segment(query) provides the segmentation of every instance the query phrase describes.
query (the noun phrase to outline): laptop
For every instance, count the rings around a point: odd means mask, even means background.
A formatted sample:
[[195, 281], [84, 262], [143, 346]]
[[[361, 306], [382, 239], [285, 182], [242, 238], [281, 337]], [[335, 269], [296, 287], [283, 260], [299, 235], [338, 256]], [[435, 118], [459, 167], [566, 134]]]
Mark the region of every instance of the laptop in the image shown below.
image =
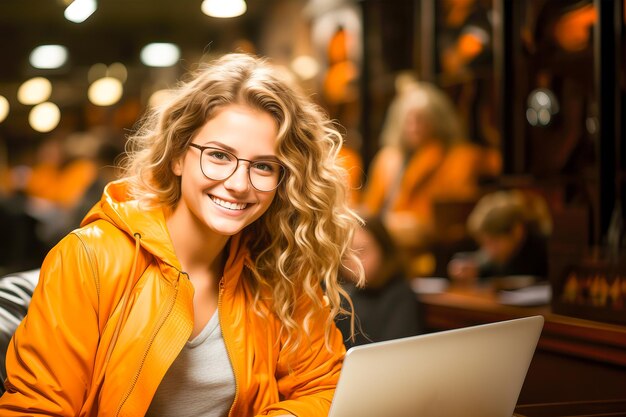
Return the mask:
[[544, 323], [542, 315], [525, 318], [375, 343], [353, 347], [347, 352], [328, 417], [512, 417], [515, 407]]

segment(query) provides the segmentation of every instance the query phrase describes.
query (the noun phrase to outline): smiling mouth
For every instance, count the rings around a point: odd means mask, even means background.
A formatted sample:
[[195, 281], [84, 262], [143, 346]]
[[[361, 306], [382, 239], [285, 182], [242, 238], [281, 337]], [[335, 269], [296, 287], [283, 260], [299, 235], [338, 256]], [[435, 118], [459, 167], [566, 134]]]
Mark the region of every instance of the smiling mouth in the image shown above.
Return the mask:
[[245, 209], [248, 205], [247, 203], [235, 203], [222, 200], [214, 196], [210, 196], [213, 202], [220, 206], [229, 210], [241, 210]]

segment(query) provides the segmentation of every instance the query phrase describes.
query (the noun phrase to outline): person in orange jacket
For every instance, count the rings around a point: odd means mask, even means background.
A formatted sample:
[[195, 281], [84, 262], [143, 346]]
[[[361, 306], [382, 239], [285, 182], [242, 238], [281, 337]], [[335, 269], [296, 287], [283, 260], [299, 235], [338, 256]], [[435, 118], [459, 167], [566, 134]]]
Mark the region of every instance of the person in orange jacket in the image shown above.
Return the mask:
[[241, 54], [229, 54], [211, 63], [179, 88], [168, 104], [151, 112], [132, 139], [124, 178], [108, 184], [101, 199], [84, 218], [81, 227], [68, 235], [47, 255], [26, 317], [15, 332], [7, 354], [6, 392], [0, 399], [0, 415], [113, 416], [326, 416], [341, 369], [345, 347], [333, 319], [342, 309], [337, 273], [345, 256], [357, 260], [349, 245], [360, 218], [348, 208], [345, 175], [336, 160], [342, 137], [318, 109], [264, 60]]
[[376, 154], [369, 168], [367, 183], [362, 198], [363, 212], [371, 216], [380, 216], [397, 244], [401, 247], [425, 247], [435, 237], [433, 205], [437, 201], [472, 200], [478, 193], [478, 179], [482, 176], [495, 176], [500, 170], [500, 158], [498, 153], [485, 150], [467, 140], [459, 118], [450, 99], [435, 85], [424, 82], [408, 81], [399, 91], [389, 110], [382, 136], [383, 146]]

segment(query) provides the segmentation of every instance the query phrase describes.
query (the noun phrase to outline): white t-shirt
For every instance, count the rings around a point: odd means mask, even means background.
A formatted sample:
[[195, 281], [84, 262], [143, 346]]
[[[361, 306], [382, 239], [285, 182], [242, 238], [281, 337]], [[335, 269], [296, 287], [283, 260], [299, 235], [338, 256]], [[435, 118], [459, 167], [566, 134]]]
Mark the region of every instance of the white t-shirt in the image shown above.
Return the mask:
[[223, 338], [216, 309], [216, 311], [205, 327], [194, 339], [188, 341], [165, 375], [158, 388], [145, 417], [223, 417], [227, 416], [235, 396], [235, 378]]

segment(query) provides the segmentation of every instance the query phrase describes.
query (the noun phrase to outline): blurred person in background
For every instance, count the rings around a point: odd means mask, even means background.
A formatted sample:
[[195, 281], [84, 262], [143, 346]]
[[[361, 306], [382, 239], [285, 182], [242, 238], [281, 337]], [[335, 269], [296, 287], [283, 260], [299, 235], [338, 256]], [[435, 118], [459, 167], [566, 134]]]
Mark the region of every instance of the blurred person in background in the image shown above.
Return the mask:
[[435, 236], [433, 221], [433, 202], [437, 200], [464, 200], [476, 198], [480, 176], [493, 176], [500, 172], [500, 156], [494, 152], [488, 153], [483, 148], [468, 142], [459, 119], [451, 102], [443, 92], [432, 84], [409, 80], [403, 84], [389, 109], [382, 135], [383, 146], [376, 154], [368, 173], [368, 179], [363, 196], [364, 211], [370, 215], [380, 215], [397, 244], [403, 247], [425, 247]]
[[18, 167], [12, 167], [7, 184], [6, 193], [0, 194], [0, 236], [6, 237], [0, 241], [0, 276], [12, 272], [36, 268], [40, 265], [46, 251], [45, 247], [37, 235], [37, 221], [25, 211], [26, 203], [26, 198], [22, 190], [29, 169], [23, 165]]
[[449, 277], [457, 282], [471, 283], [481, 279], [521, 276], [532, 277], [537, 281], [546, 279], [548, 272], [548, 258], [547, 241], [551, 232], [552, 222], [548, 207], [544, 199], [536, 193], [518, 190], [492, 192], [481, 198], [469, 216], [467, 224], [468, 230], [479, 245], [478, 251], [460, 253], [454, 256], [448, 266]]
[[348, 207], [345, 172], [336, 161], [343, 139], [325, 115], [274, 67], [263, 60], [242, 54], [228, 54], [202, 67], [178, 87], [167, 104], [151, 110], [131, 139], [124, 178], [107, 185], [101, 198], [82, 222], [82, 227], [69, 234], [47, 254], [27, 315], [15, 332], [6, 357], [6, 391], [0, 399], [0, 415], [8, 417], [35, 414], [74, 416], [258, 416], [327, 416], [346, 351], [333, 317], [343, 311], [337, 274], [344, 259], [356, 266], [358, 281], [362, 283], [362, 268], [349, 245], [360, 218]]
[[347, 348], [357, 345], [417, 335], [423, 331], [419, 316], [419, 305], [416, 295], [410, 287], [405, 264], [383, 223], [378, 217], [365, 218], [365, 225], [356, 231], [352, 243], [352, 248], [359, 256], [365, 272], [365, 286], [361, 288], [356, 285], [357, 278], [355, 265], [347, 262], [342, 271], [343, 286], [351, 298], [357, 321], [357, 331], [353, 340], [351, 336], [350, 322], [346, 317], [337, 317], [336, 322], [344, 337], [344, 342]]
[[[0, 197], [0, 234], [11, 238], [2, 240], [0, 244], [0, 274], [36, 268], [40, 265], [46, 252], [51, 247], [41, 238], [41, 223], [37, 216], [37, 212], [32, 210], [33, 202], [27, 189], [37, 183], [35, 189], [38, 194], [50, 193], [57, 187], [55, 183], [57, 168], [61, 163], [62, 157], [61, 135], [46, 136], [36, 149], [29, 148], [22, 155], [12, 156], [14, 165], [5, 165], [5, 186], [4, 191]], [[51, 203], [46, 205], [47, 209], [52, 207]], [[7, 154], [7, 163], [9, 159]]]
[[11, 241], [7, 241], [7, 249], [0, 258], [0, 268], [8, 272], [34, 268], [40, 265], [47, 251], [53, 247], [64, 235], [79, 225], [82, 218], [101, 196], [105, 183], [116, 178], [112, 167], [114, 158], [122, 152], [116, 147], [116, 139], [105, 129], [93, 129], [87, 132], [78, 132], [70, 133], [63, 131], [45, 138], [32, 153], [34, 162], [19, 164], [9, 169], [9, 179], [7, 191], [0, 196], [0, 215], [3, 221], [0, 230], [13, 237]]
[[[74, 228], [78, 227], [82, 218], [78, 218], [80, 214], [86, 214], [85, 205], [91, 207], [98, 199], [88, 195], [88, 190], [95, 186], [103, 186], [99, 179], [103, 172], [101, 164], [112, 164], [112, 160], [102, 161], [100, 153], [108, 144], [108, 138], [96, 129], [83, 132], [73, 132], [62, 136], [56, 135], [44, 140], [37, 151], [37, 161], [33, 167], [25, 187], [26, 201], [26, 212], [38, 221], [38, 236], [47, 248], [51, 248], [66, 234]], [[98, 194], [102, 191], [101, 187]]]
[[105, 128], [92, 129], [91, 133], [99, 138], [92, 152], [90, 157], [97, 169], [96, 176], [82, 194], [79, 200], [73, 206], [68, 214], [68, 226], [72, 228], [78, 227], [84, 217], [94, 205], [100, 200], [103, 190], [108, 183], [117, 179], [122, 175], [116, 162], [122, 155], [122, 151], [118, 143], [120, 143], [118, 135]]
[[44, 204], [49, 203], [60, 207], [69, 208], [78, 202], [84, 192], [97, 176], [97, 168], [93, 162], [93, 158], [99, 145], [99, 138], [86, 132], [73, 132], [62, 136], [57, 135], [44, 139], [37, 152], [37, 159], [33, 167], [25, 189], [29, 197]]

